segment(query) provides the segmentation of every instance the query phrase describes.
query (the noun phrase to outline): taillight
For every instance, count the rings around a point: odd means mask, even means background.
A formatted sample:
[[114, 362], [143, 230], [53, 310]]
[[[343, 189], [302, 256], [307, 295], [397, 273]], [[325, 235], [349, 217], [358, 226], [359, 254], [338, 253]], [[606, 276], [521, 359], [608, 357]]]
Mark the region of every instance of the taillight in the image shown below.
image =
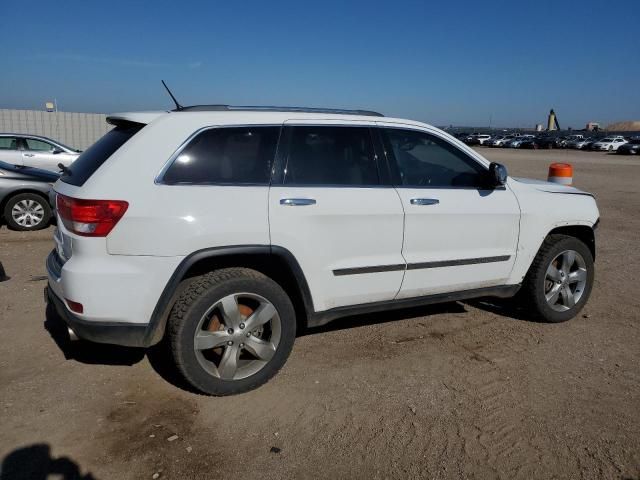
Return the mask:
[[90, 237], [104, 237], [112, 230], [125, 213], [128, 207], [128, 202], [115, 200], [95, 200], [77, 199], [58, 194], [56, 201], [58, 214], [67, 230], [78, 235]]

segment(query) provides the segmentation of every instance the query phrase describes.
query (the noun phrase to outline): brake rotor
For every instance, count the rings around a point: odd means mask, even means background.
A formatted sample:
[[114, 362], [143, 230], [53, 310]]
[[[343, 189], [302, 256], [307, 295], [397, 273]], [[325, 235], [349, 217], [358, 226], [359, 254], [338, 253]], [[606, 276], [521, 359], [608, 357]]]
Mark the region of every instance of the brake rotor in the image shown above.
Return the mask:
[[[209, 322], [206, 328], [207, 331], [216, 331], [221, 330], [224, 325], [220, 320], [218, 314], [213, 314], [211, 317]], [[243, 318], [244, 321], [255, 311], [250, 307], [240, 303], [238, 303], [238, 308], [239, 312]]]

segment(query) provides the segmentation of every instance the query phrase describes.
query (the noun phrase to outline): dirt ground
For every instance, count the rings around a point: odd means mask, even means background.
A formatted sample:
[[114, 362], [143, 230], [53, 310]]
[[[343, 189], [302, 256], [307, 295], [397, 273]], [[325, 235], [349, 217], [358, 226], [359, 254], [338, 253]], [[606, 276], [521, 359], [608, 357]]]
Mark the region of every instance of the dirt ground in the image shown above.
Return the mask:
[[211, 398], [190, 393], [173, 384], [157, 358], [140, 350], [86, 344], [80, 348], [71, 347], [44, 328], [44, 258], [52, 247], [52, 229], [28, 235], [0, 229], [0, 258], [11, 279], [0, 284], [0, 438], [1, 480], [21, 478], [45, 479], [47, 473], [58, 473], [60, 478], [130, 479], [136, 478], [239, 478], [250, 479], [313, 478], [369, 478], [639, 479], [640, 475], [640, 286], [636, 276], [640, 270], [640, 159], [588, 152], [480, 149], [488, 158], [506, 163], [512, 175], [545, 178], [550, 161], [570, 161], [575, 167], [575, 185], [596, 194], [602, 219], [598, 235], [597, 274], [593, 294], [582, 315], [565, 324], [549, 325], [521, 320], [517, 312], [489, 302], [453, 303], [414, 310], [344, 319], [298, 338], [290, 359], [279, 375], [257, 391], [228, 398]]

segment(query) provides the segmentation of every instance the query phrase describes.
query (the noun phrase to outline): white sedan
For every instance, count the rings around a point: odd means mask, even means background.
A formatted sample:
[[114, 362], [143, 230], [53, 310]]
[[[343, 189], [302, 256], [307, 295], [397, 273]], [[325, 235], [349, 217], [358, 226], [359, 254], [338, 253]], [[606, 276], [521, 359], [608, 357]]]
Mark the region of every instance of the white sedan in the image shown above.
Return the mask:
[[592, 144], [591, 148], [592, 150], [607, 151], [616, 151], [619, 147], [628, 142], [621, 136], [617, 136], [613, 137], [606, 137]]

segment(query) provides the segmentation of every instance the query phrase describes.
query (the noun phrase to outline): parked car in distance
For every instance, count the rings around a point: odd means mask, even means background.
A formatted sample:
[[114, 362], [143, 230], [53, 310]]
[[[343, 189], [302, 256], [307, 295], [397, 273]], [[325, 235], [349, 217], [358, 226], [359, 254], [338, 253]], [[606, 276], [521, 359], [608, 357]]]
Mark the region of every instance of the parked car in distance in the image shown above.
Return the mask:
[[513, 135], [499, 135], [491, 139], [486, 141], [486, 145], [493, 147], [501, 147], [506, 146], [506, 144], [510, 141], [516, 137]]
[[214, 106], [182, 107], [172, 112], [122, 113], [107, 118], [116, 127], [85, 152], [55, 184], [58, 218], [55, 247], [47, 259], [48, 281], [46, 299], [78, 337], [99, 342], [144, 347], [162, 342], [170, 361], [193, 387], [207, 394], [229, 395], [257, 388], [276, 374], [291, 352], [298, 328], [315, 327], [344, 316], [484, 296], [512, 297], [518, 290], [529, 314], [538, 319], [557, 323], [574, 317], [588, 301], [594, 278], [595, 235], [599, 214], [594, 196], [569, 186], [509, 177], [504, 166], [492, 162], [443, 131], [416, 121], [388, 118], [374, 112], [294, 108]]
[[541, 136], [543, 137], [538, 137], [537, 142], [538, 148], [546, 149], [561, 148], [561, 145], [564, 139], [561, 137], [545, 136]]
[[591, 150], [602, 151], [617, 151], [619, 147], [627, 143], [626, 139], [621, 136], [609, 136], [594, 142], [591, 146]]
[[40, 136], [24, 134], [12, 134], [0, 133], [0, 161], [15, 165], [20, 165], [38, 168], [48, 170], [54, 172], [59, 172], [58, 164], [62, 164], [68, 166], [72, 164], [81, 152], [49, 138]]
[[635, 155], [640, 154], [640, 138], [632, 138], [626, 143], [618, 147], [617, 152], [618, 154], [629, 155]]
[[491, 139], [491, 135], [487, 134], [485, 134], [473, 133], [462, 140], [468, 145], [484, 145], [487, 141]]
[[541, 148], [540, 143], [540, 138], [536, 137], [532, 137], [534, 138], [526, 138], [520, 143], [520, 147], [518, 148], [525, 149], [537, 149]]
[[31, 167], [17, 166], [0, 161], [0, 215], [10, 228], [16, 230], [39, 230], [48, 226], [53, 215], [49, 201], [49, 194], [53, 183], [59, 178], [58, 174], [48, 171]]
[[563, 137], [563, 147], [566, 148], [574, 148], [574, 144], [579, 141], [584, 140], [584, 136], [580, 134], [574, 134], [572, 135], [568, 135]]
[[505, 146], [512, 148], [520, 148], [523, 142], [524, 142], [533, 138], [535, 138], [534, 135], [527, 134], [523, 134], [510, 140], [511, 141], [507, 142]]
[[581, 150], [587, 149], [589, 144], [594, 140], [592, 139], [582, 137], [584, 138], [578, 138], [573, 140], [569, 142], [568, 143], [567, 147], [570, 148]]

